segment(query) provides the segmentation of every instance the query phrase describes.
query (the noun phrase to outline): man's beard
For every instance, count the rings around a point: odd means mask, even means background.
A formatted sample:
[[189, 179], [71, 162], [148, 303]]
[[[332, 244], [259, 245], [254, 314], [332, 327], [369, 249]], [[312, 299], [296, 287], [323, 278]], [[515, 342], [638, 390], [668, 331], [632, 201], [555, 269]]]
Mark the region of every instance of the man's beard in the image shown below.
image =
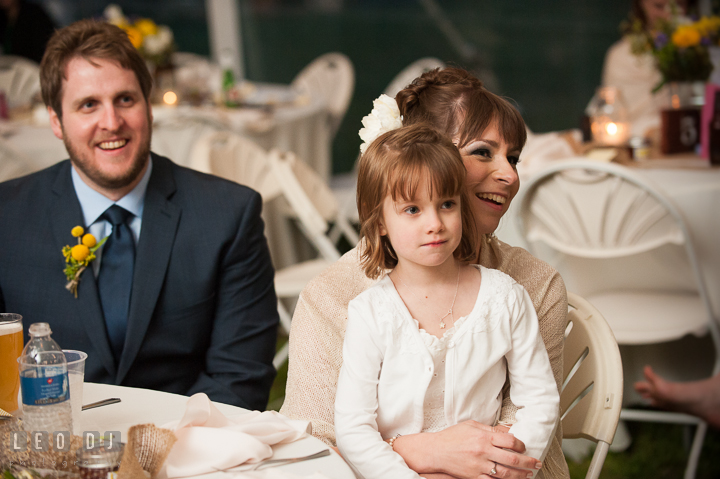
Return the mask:
[[80, 170], [92, 181], [97, 185], [108, 190], [114, 190], [123, 188], [133, 183], [142, 172], [146, 165], [149, 158], [152, 133], [152, 126], [150, 122], [148, 125], [149, 130], [147, 140], [145, 144], [141, 145], [133, 161], [131, 168], [123, 175], [119, 177], [109, 177], [93, 165], [79, 154], [69, 140], [63, 129], [63, 142], [73, 165]]

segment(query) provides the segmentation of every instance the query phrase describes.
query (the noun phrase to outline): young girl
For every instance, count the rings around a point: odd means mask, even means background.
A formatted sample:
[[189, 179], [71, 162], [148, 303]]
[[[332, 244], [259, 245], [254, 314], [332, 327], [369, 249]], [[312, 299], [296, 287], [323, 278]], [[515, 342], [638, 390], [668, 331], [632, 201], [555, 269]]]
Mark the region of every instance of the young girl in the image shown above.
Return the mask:
[[[415, 125], [389, 131], [372, 142], [360, 159], [358, 177], [358, 206], [361, 223], [363, 266], [368, 278], [380, 278], [375, 285], [350, 302], [341, 369], [335, 405], [335, 425], [339, 449], [361, 478], [419, 478], [393, 450], [393, 442], [399, 435], [437, 431], [469, 419], [493, 426], [499, 418], [503, 385], [509, 376], [511, 400], [520, 408], [510, 431], [526, 445], [526, 455], [542, 460], [558, 419], [558, 394], [531, 300], [524, 288], [502, 272], [468, 264], [479, 249], [465, 187], [466, 172], [459, 151], [451, 141], [427, 126]], [[495, 464], [488, 460], [487, 468], [476, 474], [498, 475]]]

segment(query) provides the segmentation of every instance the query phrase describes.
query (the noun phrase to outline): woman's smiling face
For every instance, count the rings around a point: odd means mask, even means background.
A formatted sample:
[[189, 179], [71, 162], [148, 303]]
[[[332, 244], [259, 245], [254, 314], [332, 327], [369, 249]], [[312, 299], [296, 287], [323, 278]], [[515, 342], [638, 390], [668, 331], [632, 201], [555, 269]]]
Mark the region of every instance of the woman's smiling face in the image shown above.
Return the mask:
[[488, 234], [494, 232], [498, 226], [500, 219], [506, 212], [519, 189], [519, 178], [516, 169], [521, 149], [513, 145], [508, 145], [499, 133], [496, 122], [492, 122], [476, 139], [469, 141], [466, 145], [459, 148], [463, 160], [467, 170], [467, 184], [471, 198], [470, 202], [477, 226], [479, 234]]

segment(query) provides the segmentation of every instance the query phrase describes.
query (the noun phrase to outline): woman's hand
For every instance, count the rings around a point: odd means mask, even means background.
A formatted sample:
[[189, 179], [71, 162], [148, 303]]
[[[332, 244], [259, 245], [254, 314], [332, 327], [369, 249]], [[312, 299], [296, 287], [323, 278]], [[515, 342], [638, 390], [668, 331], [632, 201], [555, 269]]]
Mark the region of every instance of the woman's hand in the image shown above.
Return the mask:
[[[500, 426], [491, 427], [471, 420], [458, 424], [436, 433], [423, 433], [398, 437], [394, 443], [394, 450], [401, 455], [409, 467], [418, 473], [443, 473], [463, 479], [467, 478], [490, 477], [518, 479], [526, 479], [533, 469], [540, 469], [541, 463], [535, 459], [522, 454], [525, 450], [525, 445], [511, 434], [507, 433], [507, 428]], [[497, 473], [491, 475], [493, 467]]]

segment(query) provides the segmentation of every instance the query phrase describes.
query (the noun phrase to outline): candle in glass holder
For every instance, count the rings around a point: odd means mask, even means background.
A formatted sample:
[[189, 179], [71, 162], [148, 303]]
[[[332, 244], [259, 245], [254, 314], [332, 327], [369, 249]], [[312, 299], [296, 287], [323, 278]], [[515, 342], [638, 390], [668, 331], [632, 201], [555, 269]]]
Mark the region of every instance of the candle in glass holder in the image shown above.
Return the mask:
[[628, 124], [620, 121], [615, 121], [605, 116], [592, 118], [591, 127], [594, 141], [602, 145], [619, 146], [624, 145], [628, 139]]
[[629, 136], [629, 124], [627, 121], [627, 109], [620, 93], [618, 89], [614, 87], [599, 87], [586, 109], [586, 113], [590, 118], [590, 122], [593, 139], [597, 144], [612, 146], [621, 146], [627, 143]]

